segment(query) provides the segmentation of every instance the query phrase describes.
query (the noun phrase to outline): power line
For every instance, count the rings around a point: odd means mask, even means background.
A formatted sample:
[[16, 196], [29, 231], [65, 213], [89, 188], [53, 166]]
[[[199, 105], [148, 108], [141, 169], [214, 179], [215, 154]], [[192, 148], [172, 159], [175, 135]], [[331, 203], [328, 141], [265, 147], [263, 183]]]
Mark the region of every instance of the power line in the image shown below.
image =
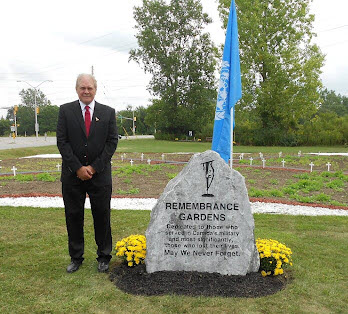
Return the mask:
[[348, 25], [342, 25], [340, 26], [324, 30], [318, 31], [318, 33], [326, 32], [336, 30], [342, 28], [347, 27]]
[[343, 44], [348, 42], [348, 40], [343, 41], [339, 42], [338, 42], [327, 45], [322, 46], [322, 48], [325, 48], [338, 45]]
[[[11, 73], [13, 75], [29, 75], [46, 73], [52, 71], [54, 71], [65, 68], [68, 66], [66, 64], [72, 63], [74, 61], [59, 63], [47, 66], [42, 68], [35, 72], [19, 72]], [[98, 57], [96, 58], [102, 58], [109, 55], [117, 53], [121, 53], [126, 51], [130, 48], [135, 44], [138, 42], [133, 40], [133, 41], [124, 42], [120, 43], [111, 49], [106, 47], [105, 48], [110, 50], [112, 52], [109, 52]], [[104, 37], [109, 35], [113, 33], [109, 33], [80, 43], [79, 44], [90, 42], [98, 38]], [[7, 72], [0, 72], [0, 75], [8, 75], [9, 73]], [[78, 63], [82, 63], [82, 61], [78, 62], [74, 62], [74, 64]]]

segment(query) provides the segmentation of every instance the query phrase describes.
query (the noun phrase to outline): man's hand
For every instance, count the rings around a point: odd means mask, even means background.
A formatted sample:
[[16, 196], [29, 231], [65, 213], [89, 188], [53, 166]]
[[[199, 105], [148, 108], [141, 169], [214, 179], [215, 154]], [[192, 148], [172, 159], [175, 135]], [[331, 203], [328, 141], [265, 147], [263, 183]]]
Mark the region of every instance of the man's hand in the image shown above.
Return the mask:
[[96, 172], [96, 170], [90, 165], [89, 164], [86, 168], [88, 169], [90, 174], [93, 176]]
[[91, 169], [95, 170], [90, 166], [83, 166], [76, 171], [77, 177], [83, 181], [91, 179], [95, 171], [93, 172]]

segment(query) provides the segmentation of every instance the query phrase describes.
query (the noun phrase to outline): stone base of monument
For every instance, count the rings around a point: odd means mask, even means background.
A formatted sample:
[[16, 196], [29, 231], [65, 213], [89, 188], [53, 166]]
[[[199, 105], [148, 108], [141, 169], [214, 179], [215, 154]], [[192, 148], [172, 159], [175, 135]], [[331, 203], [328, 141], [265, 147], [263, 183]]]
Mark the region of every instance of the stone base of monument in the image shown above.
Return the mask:
[[254, 222], [244, 178], [239, 172], [232, 170], [216, 152], [210, 150], [203, 153], [194, 155], [182, 171], [168, 183], [165, 189], [151, 213], [151, 219], [146, 232], [147, 253], [145, 261], [146, 265], [141, 265], [131, 268], [124, 264], [119, 265], [114, 268], [110, 276], [118, 288], [128, 293], [148, 295], [175, 294], [197, 296], [256, 297], [272, 294], [283, 288], [286, 283], [286, 276], [264, 277], [258, 272], [260, 263], [259, 256], [255, 243], [254, 232]]
[[254, 222], [244, 178], [239, 172], [230, 169], [228, 165], [216, 152], [210, 150], [194, 155], [182, 171], [172, 180], [167, 185], [151, 213], [151, 219], [146, 232], [147, 249], [146, 258], [146, 269], [149, 274], [160, 271], [194, 271], [212, 273], [219, 273], [223, 275], [245, 275], [259, 270], [260, 261], [254, 238]]
[[111, 269], [110, 278], [118, 289], [130, 294], [147, 296], [158, 295], [171, 295], [204, 296], [211, 297], [215, 296], [228, 297], [244, 297], [251, 298], [271, 295], [285, 288], [289, 280], [288, 274], [280, 276], [270, 276], [264, 277], [259, 273], [250, 273], [244, 276], [237, 276], [223, 275], [216, 273], [208, 273], [177, 271], [164, 271], [152, 273], [147, 273], [144, 265], [139, 265], [131, 268], [124, 264], [120, 264]]

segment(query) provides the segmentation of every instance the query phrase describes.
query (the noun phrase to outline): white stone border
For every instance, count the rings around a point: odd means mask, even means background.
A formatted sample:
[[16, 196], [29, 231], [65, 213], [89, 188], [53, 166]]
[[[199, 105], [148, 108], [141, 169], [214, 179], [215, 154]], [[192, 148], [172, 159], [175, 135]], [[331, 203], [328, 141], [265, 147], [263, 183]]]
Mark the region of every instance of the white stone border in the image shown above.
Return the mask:
[[[251, 202], [251, 209], [254, 214], [262, 213], [275, 214], [295, 215], [314, 216], [324, 216], [328, 215], [337, 216], [348, 216], [348, 210], [332, 209], [320, 207], [316, 207], [275, 203]], [[18, 197], [14, 198], [7, 197], [3, 198], [0, 198], [0, 206], [9, 206], [16, 207], [23, 206], [45, 208], [63, 208], [64, 206], [62, 197]], [[121, 210], [125, 209], [134, 210], [152, 210], [158, 200], [154, 198], [112, 198], [111, 203], [111, 208], [115, 210]], [[90, 203], [88, 197], [86, 203], [86, 208], [90, 208]]]

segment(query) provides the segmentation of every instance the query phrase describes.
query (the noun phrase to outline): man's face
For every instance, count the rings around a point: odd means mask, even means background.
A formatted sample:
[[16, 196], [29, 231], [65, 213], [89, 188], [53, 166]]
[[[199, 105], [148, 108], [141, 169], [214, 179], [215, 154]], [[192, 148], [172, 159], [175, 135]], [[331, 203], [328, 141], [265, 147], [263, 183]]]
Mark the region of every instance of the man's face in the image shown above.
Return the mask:
[[94, 83], [92, 79], [88, 77], [82, 77], [80, 80], [78, 85], [76, 89], [79, 98], [84, 104], [88, 105], [92, 102], [96, 94], [96, 89], [94, 85]]

